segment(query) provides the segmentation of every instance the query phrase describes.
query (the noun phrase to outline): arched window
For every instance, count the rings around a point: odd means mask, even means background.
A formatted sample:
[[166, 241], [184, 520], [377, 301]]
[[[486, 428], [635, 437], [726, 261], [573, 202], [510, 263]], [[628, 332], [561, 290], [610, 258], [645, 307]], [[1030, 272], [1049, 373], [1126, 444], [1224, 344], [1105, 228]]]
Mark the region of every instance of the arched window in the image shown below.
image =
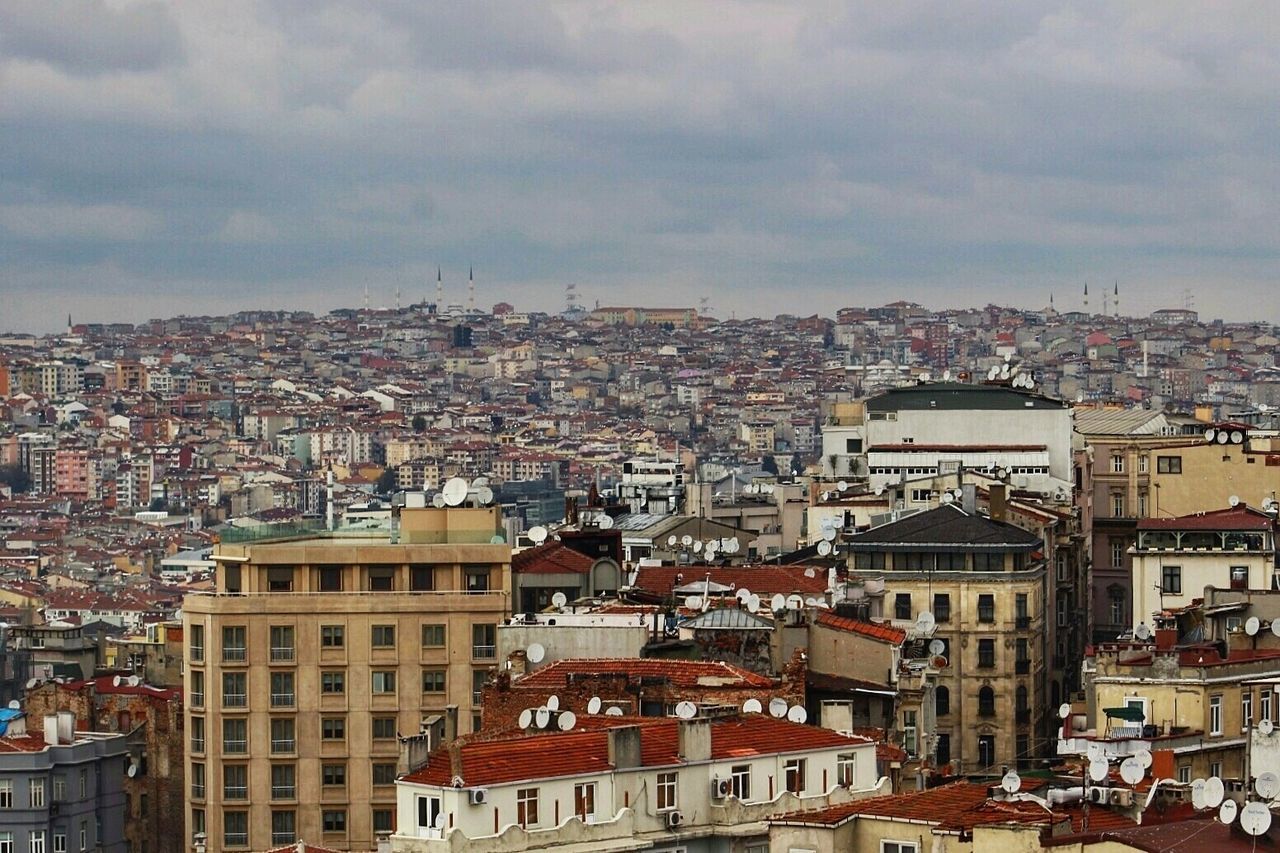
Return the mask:
[[945, 686], [937, 686], [935, 693], [935, 712], [937, 716], [943, 716], [949, 714], [950, 708], [949, 689]]
[[1025, 711], [1028, 707], [1027, 702], [1028, 696], [1028, 692], [1025, 685], [1019, 685], [1016, 689], [1016, 709], [1019, 711]]
[[979, 716], [994, 716], [995, 712], [995, 701], [994, 690], [989, 686], [983, 686], [979, 691], [978, 697], [979, 711]]

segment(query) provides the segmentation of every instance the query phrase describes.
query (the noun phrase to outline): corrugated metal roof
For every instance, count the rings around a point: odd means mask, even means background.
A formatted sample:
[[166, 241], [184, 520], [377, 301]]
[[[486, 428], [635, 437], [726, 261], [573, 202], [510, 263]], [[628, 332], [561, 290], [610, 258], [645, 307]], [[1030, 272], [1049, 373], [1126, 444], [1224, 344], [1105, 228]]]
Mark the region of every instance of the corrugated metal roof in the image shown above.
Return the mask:
[[735, 608], [716, 608], [681, 622], [680, 628], [697, 630], [773, 630], [773, 623], [754, 614]]

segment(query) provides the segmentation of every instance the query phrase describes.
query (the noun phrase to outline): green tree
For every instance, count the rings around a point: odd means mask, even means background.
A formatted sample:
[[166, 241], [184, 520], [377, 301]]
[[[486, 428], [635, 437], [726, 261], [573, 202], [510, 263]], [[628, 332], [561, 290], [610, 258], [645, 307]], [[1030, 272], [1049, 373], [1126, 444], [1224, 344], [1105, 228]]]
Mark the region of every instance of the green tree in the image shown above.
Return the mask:
[[376, 489], [379, 494], [388, 494], [395, 490], [398, 483], [398, 479], [396, 471], [390, 467], [386, 467], [376, 482]]
[[10, 487], [14, 493], [22, 493], [27, 491], [31, 485], [30, 478], [27, 472], [17, 465], [2, 465], [0, 469], [0, 482]]
[[427, 427], [427, 423], [425, 417], [420, 413], [413, 416], [412, 421], [412, 428], [417, 433], [421, 433], [425, 431]]

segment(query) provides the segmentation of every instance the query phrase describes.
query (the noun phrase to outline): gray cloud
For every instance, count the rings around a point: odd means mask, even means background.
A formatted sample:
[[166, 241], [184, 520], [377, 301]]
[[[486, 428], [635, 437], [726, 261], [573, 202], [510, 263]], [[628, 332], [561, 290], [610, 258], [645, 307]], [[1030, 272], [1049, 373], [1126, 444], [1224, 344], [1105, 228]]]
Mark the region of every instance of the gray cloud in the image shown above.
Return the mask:
[[135, 3], [125, 8], [117, 8], [103, 0], [3, 0], [0, 4], [0, 47], [6, 56], [49, 63], [74, 74], [92, 74], [121, 71], [135, 72], [153, 70], [179, 60], [182, 55], [181, 34], [163, 4], [156, 2]]

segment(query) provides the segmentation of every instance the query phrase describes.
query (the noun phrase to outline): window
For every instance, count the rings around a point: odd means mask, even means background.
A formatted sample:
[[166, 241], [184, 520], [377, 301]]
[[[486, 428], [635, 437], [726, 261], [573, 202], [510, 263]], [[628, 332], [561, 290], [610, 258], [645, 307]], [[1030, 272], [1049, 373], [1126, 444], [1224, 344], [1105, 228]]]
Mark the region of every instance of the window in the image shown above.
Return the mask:
[[375, 809], [373, 812], [373, 828], [375, 833], [388, 832], [393, 832], [395, 828], [395, 811], [388, 809]]
[[914, 710], [903, 710], [903, 747], [910, 757], [915, 757], [917, 754], [917, 712]]
[[88, 849], [88, 823], [85, 819], [79, 822], [79, 838], [81, 851], [84, 851]]
[[343, 571], [341, 566], [321, 566], [319, 570], [319, 590], [325, 592], [340, 592], [343, 588]]
[[327, 740], [345, 740], [345, 718], [322, 718], [322, 739]]
[[1244, 590], [1249, 588], [1249, 570], [1247, 566], [1231, 566], [1229, 575], [1230, 579], [1230, 588], [1234, 590]]
[[293, 707], [295, 703], [295, 676], [293, 672], [271, 672], [270, 677], [270, 703], [272, 707]]
[[596, 783], [581, 783], [574, 786], [574, 794], [575, 814], [579, 819], [589, 823], [594, 821], [595, 811]]
[[247, 656], [246, 641], [246, 628], [242, 626], [227, 626], [222, 629], [222, 657], [224, 662], [244, 662]]
[[1222, 695], [1213, 695], [1210, 697], [1209, 718], [1209, 735], [1223, 735], [1222, 706]]
[[1182, 474], [1182, 460], [1180, 456], [1157, 456], [1157, 473], [1166, 474]]
[[491, 624], [474, 624], [472, 628], [472, 655], [474, 660], [491, 660], [496, 658], [496, 626]]
[[344, 632], [344, 626], [340, 625], [323, 625], [321, 628], [321, 644], [322, 648], [341, 648], [345, 645]]
[[53, 777], [52, 794], [54, 802], [64, 802], [66, 799], [66, 782], [64, 777], [60, 776]]
[[936, 622], [941, 623], [950, 622], [951, 618], [950, 595], [945, 593], [935, 593], [933, 597], [933, 611]]
[[854, 556], [855, 568], [861, 570], [882, 570], [886, 568], [885, 554], [881, 552], [873, 553], [856, 553]]
[[370, 566], [367, 572], [367, 590], [372, 591], [393, 591], [395, 587], [394, 581], [396, 570], [394, 566]]
[[1138, 503], [1137, 516], [1141, 518], [1147, 517], [1148, 511], [1149, 492], [1145, 489], [1141, 489], [1138, 493]]
[[223, 764], [223, 800], [245, 800], [248, 796], [248, 769], [247, 765], [231, 764]]
[[382, 740], [395, 739], [397, 736], [397, 721], [395, 717], [382, 716], [372, 718], [372, 735], [375, 740]]
[[445, 670], [423, 670], [422, 675], [423, 693], [440, 693], [445, 691]]
[[732, 794], [737, 799], [745, 802], [749, 800], [751, 795], [751, 768], [749, 764], [732, 766], [730, 776]]
[[435, 831], [436, 835], [427, 837], [439, 837], [439, 831], [436, 826], [441, 814], [442, 802], [440, 797], [429, 797], [417, 796], [416, 800], [417, 814], [417, 826], [429, 832]]
[[295, 720], [291, 718], [275, 718], [270, 721], [271, 739], [271, 753], [293, 753], [296, 749], [296, 735]]
[[1111, 495], [1111, 516], [1118, 518], [1125, 517], [1125, 495], [1121, 492], [1113, 492]]
[[978, 597], [978, 621], [981, 623], [994, 623], [995, 619], [994, 594], [980, 594]]
[[193, 753], [203, 753], [205, 750], [205, 720], [201, 717], [192, 717], [191, 722], [191, 748]]
[[539, 788], [523, 788], [517, 790], [517, 824], [523, 828], [536, 827], [539, 822], [538, 804], [539, 798]]
[[322, 812], [322, 831], [325, 833], [346, 833], [346, 810], [326, 810]]
[[205, 688], [204, 671], [192, 669], [190, 672], [191, 684], [190, 699], [192, 707], [203, 707], [205, 699]]
[[862, 451], [862, 438], [846, 438], [846, 454], [860, 454]]
[[445, 630], [445, 625], [441, 624], [424, 624], [422, 627], [422, 640], [421, 645], [424, 647], [444, 647], [446, 635]]
[[294, 567], [274, 566], [267, 569], [268, 592], [292, 592], [294, 587]]
[[396, 672], [393, 670], [378, 670], [371, 673], [371, 689], [373, 694], [394, 694], [396, 690]]
[[926, 503], [930, 501], [933, 495], [932, 489], [911, 489], [911, 502], [916, 503]]
[[88, 796], [88, 773], [87, 769], [81, 769], [79, 772], [79, 786], [80, 798], [83, 799]]
[[42, 778], [34, 778], [29, 780], [29, 797], [30, 807], [34, 809], [44, 808], [45, 804], [45, 780]]
[[9, 779], [0, 779], [0, 808], [10, 809], [14, 807], [13, 788], [13, 782]]
[[396, 777], [396, 763], [374, 763], [372, 766], [372, 783], [375, 785], [394, 785]]
[[190, 655], [191, 662], [200, 662], [204, 660], [204, 625], [190, 625], [190, 639], [189, 643]]
[[387, 648], [395, 646], [395, 625], [374, 625], [371, 630], [371, 645], [376, 648]]
[[995, 666], [995, 639], [980, 639], [978, 642], [978, 666], [981, 668], [991, 668]]
[[1124, 559], [1127, 548], [1127, 542], [1122, 538], [1112, 538], [1109, 540], [1110, 552], [1110, 564], [1112, 568], [1117, 569], [1124, 567]]
[[270, 658], [272, 662], [286, 662], [293, 661], [295, 657], [295, 649], [294, 630], [293, 626], [272, 626], [270, 630]]
[[978, 552], [973, 555], [974, 571], [1000, 572], [1005, 570], [1005, 552]]
[[1141, 474], [1146, 474], [1149, 470], [1149, 457], [1144, 454], [1138, 456], [1138, 472]]
[[1161, 592], [1165, 594], [1180, 595], [1182, 591], [1181, 588], [1181, 570], [1180, 566], [1166, 566], [1162, 566], [1162, 581]]
[[880, 853], [919, 853], [919, 848], [916, 842], [902, 841], [881, 840]]
[[989, 717], [995, 715], [995, 696], [993, 688], [988, 685], [984, 685], [980, 689], [978, 694], [979, 716]]
[[410, 567], [410, 576], [411, 590], [416, 591], [429, 591], [434, 590], [434, 567], [429, 565], [414, 565]]
[[46, 853], [45, 842], [46, 838], [45, 831], [41, 830], [30, 831], [28, 849], [29, 853]]
[[201, 763], [193, 763], [191, 766], [191, 797], [201, 799], [205, 798], [205, 765]]
[[345, 787], [346, 783], [346, 768], [345, 764], [324, 764], [322, 767], [322, 785], [326, 787]]
[[1126, 621], [1126, 604], [1124, 591], [1122, 587], [1118, 586], [1108, 588], [1110, 624], [1115, 625], [1123, 625]]
[[342, 671], [323, 671], [321, 674], [321, 694], [341, 694], [345, 692], [345, 673]]
[[658, 773], [656, 789], [656, 807], [658, 811], [668, 811], [677, 808], [677, 773], [673, 772]]
[[837, 784], [842, 786], [851, 787], [856, 784], [856, 759], [857, 757], [855, 753], [845, 753], [837, 755], [836, 772], [836, 780]]
[[935, 690], [935, 714], [938, 716], [947, 716], [950, 712], [950, 707], [949, 688], [944, 685], [939, 685]]
[[950, 762], [950, 734], [946, 733], [937, 733], [936, 754], [935, 759], [937, 767], [943, 767]]
[[1248, 729], [1253, 723], [1253, 696], [1251, 691], [1245, 690], [1241, 696], [1241, 725], [1242, 731]]
[[1220, 761], [1210, 762], [1210, 776], [1222, 777], [1222, 765]]
[[244, 754], [248, 753], [247, 744], [247, 721], [243, 719], [223, 719], [223, 752], [227, 754]]
[[910, 620], [912, 616], [912, 599], [910, 593], [897, 593], [895, 596], [895, 618], [901, 620]]
[[1118, 474], [1124, 473], [1125, 468], [1123, 455], [1113, 454], [1111, 457], [1111, 473]]
[[240, 708], [247, 707], [247, 672], [224, 672], [222, 676], [222, 704], [224, 708]]
[[1026, 638], [1020, 637], [1015, 640], [1015, 670], [1016, 674], [1028, 674], [1030, 671], [1030, 665], [1029, 644]]
[[785, 790], [798, 795], [803, 793], [806, 787], [807, 765], [807, 759], [789, 759], [784, 764], [784, 780]]
[[1190, 764], [1185, 764], [1179, 765], [1177, 769], [1177, 780], [1181, 783], [1187, 784], [1191, 782], [1192, 779], [1191, 774], [1192, 768]]
[[294, 764], [274, 764], [271, 769], [271, 799], [294, 799], [296, 795], [296, 769]]
[[241, 847], [248, 846], [248, 813], [243, 811], [224, 811], [224, 845], [230, 847]]
[[995, 735], [979, 735], [978, 740], [979, 764], [985, 769], [995, 764]]
[[466, 593], [479, 593], [489, 591], [489, 567], [467, 567], [465, 570]]
[[291, 844], [296, 842], [296, 813], [290, 809], [286, 811], [272, 811], [272, 843], [278, 845]]
[[1263, 689], [1260, 693], [1259, 719], [1273, 720], [1272, 713], [1272, 690]]
[[[53, 836], [53, 853], [67, 853], [67, 838], [65, 833], [55, 833]], [[199, 831], [203, 831], [202, 827]]]

